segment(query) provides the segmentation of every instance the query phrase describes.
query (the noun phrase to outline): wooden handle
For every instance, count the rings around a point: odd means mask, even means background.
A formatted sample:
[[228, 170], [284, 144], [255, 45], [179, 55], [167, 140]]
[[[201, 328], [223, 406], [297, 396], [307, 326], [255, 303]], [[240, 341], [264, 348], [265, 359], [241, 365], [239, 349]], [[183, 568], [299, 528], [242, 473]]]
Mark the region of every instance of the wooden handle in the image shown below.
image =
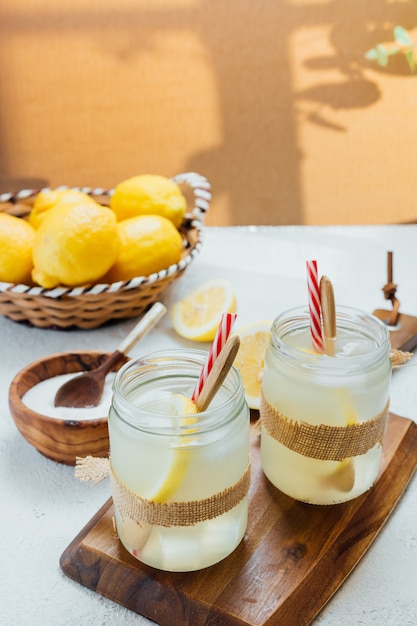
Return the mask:
[[207, 409], [212, 400], [221, 386], [229, 371], [237, 354], [240, 344], [240, 338], [236, 335], [232, 335], [227, 341], [214, 363], [213, 367], [207, 378], [203, 388], [196, 402], [197, 411], [201, 412]]
[[136, 343], [146, 335], [166, 313], [167, 311], [166, 307], [161, 303], [157, 302], [148, 311], [136, 325], [118, 347], [118, 351], [126, 355]]
[[322, 276], [320, 282], [320, 294], [323, 324], [326, 355], [334, 356], [334, 344], [336, 337], [336, 314], [334, 294], [332, 283], [327, 276]]
[[393, 253], [392, 251], [388, 251], [387, 256], [387, 283], [389, 284], [393, 283]]

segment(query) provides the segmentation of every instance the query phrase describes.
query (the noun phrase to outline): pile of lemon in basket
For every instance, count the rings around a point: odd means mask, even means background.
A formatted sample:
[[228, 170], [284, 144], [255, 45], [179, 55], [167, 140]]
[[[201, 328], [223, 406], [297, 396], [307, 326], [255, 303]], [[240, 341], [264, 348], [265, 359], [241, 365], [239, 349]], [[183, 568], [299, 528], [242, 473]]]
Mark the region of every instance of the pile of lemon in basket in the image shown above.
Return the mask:
[[27, 220], [0, 212], [0, 281], [13, 283], [36, 284], [44, 288], [53, 288], [59, 285], [74, 287], [96, 282], [107, 283], [128, 280], [137, 276], [146, 276], [162, 270], [179, 261], [183, 250], [183, 240], [178, 230], [183, 220], [187, 207], [186, 200], [178, 185], [169, 179], [159, 175], [139, 175], [124, 181], [117, 185], [111, 198], [109, 207], [102, 206], [89, 195], [77, 190], [44, 190], [37, 195]]

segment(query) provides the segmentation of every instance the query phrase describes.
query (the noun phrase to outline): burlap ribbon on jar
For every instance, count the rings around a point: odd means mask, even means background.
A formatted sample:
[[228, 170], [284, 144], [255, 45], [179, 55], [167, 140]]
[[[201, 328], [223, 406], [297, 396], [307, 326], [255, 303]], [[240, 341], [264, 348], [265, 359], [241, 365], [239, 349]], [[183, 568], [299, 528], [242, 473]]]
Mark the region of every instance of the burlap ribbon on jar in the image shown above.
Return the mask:
[[261, 422], [269, 435], [289, 449], [306, 457], [322, 460], [342, 461], [347, 458], [363, 455], [377, 444], [382, 445], [388, 417], [389, 401], [381, 412], [373, 418], [363, 422], [351, 423], [344, 426], [332, 426], [324, 424], [313, 425], [303, 421], [297, 421], [287, 417], [270, 405], [262, 394], [261, 399], [260, 414]]
[[97, 458], [89, 456], [76, 459], [75, 475], [78, 479], [95, 483], [109, 476], [111, 480], [113, 502], [123, 520], [128, 518], [141, 525], [154, 525], [166, 527], [179, 526], [192, 526], [198, 523], [212, 519], [229, 511], [239, 504], [247, 494], [250, 486], [250, 463], [240, 479], [233, 485], [204, 499], [188, 501], [156, 502], [141, 497], [130, 490], [120, 481], [115, 472], [110, 459]]

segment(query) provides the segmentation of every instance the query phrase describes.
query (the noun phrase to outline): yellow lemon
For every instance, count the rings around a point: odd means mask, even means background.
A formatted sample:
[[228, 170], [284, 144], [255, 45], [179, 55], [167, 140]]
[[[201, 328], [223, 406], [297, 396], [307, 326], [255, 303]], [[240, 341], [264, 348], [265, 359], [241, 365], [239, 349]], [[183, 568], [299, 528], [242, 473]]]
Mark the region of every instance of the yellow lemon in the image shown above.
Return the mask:
[[29, 222], [36, 230], [48, 214], [49, 210], [59, 204], [88, 203], [92, 203], [97, 204], [93, 198], [87, 194], [78, 190], [72, 189], [67, 189], [63, 190], [45, 190], [40, 192], [36, 197], [31, 211], [29, 215]]
[[128, 179], [118, 184], [110, 201], [110, 206], [114, 211], [119, 221], [139, 215], [160, 215], [168, 219], [178, 228], [182, 223], [187, 207], [186, 200], [179, 186], [168, 178], [157, 175], [139, 175]]
[[156, 215], [140, 216], [124, 220], [116, 225], [120, 241], [120, 249], [115, 262], [106, 277], [107, 282], [116, 282], [120, 280], [127, 280], [139, 276], [146, 276], [167, 268], [180, 260], [183, 248], [182, 238], [178, 231], [168, 219]]
[[240, 372], [245, 391], [246, 400], [250, 408], [256, 409], [260, 409], [260, 402], [262, 379], [263, 375], [265, 354], [270, 341], [272, 321], [266, 320], [252, 322], [236, 331], [240, 338], [240, 346], [234, 364]]
[[[188, 472], [193, 453], [192, 449], [188, 447], [182, 447], [181, 444], [176, 448], [172, 449], [172, 454], [169, 460], [167, 472], [163, 477], [160, 485], [148, 499], [156, 503], [164, 503], [172, 501], [177, 491], [182, 484]], [[126, 516], [122, 519], [118, 515], [118, 526], [124, 540], [129, 547], [133, 549], [133, 553], [143, 547], [147, 540], [150, 532], [150, 526], [146, 524], [141, 524]], [[164, 404], [164, 413], [171, 416], [182, 417], [182, 425], [194, 424], [197, 418], [193, 417], [197, 412], [195, 403], [190, 399], [182, 394], [172, 394], [167, 404]]]
[[3, 213], [0, 213], [0, 281], [26, 284], [31, 282], [32, 260], [32, 249], [35, 236], [35, 231], [26, 221], [20, 218]]
[[194, 401], [190, 398], [181, 394], [172, 394], [172, 406], [171, 415], [176, 416], [180, 416], [193, 414], [197, 413], [196, 405]]
[[[181, 446], [174, 450], [172, 463], [169, 472], [165, 477], [163, 483], [151, 498], [152, 501], [161, 503], [169, 501], [176, 492], [182, 483], [188, 470], [191, 458], [192, 451], [188, 448], [181, 448]], [[189, 398], [181, 394], [173, 394], [171, 398], [170, 415], [175, 416], [184, 416], [183, 421], [183, 425], [195, 424], [196, 418], [186, 417], [185, 416], [195, 415], [197, 411], [195, 403]]]
[[51, 209], [36, 232], [33, 249], [34, 268], [32, 274], [33, 280], [43, 287], [52, 288], [59, 285], [76, 286], [96, 281], [104, 275], [113, 264], [118, 254], [120, 244], [117, 228], [117, 224], [113, 211], [97, 204], [87, 203], [85, 204], [69, 204], [65, 206], [58, 205]]
[[202, 284], [195, 290], [171, 307], [170, 314], [174, 329], [181, 337], [196, 341], [208, 342], [213, 341], [223, 313], [236, 311], [236, 299], [234, 291], [230, 283], [223, 279], [215, 279]]

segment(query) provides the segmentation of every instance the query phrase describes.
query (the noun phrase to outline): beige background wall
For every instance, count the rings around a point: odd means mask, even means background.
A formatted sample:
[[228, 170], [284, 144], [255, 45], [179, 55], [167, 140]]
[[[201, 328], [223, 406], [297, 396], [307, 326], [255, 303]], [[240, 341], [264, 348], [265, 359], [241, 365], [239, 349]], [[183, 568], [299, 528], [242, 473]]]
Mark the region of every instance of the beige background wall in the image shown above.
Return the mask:
[[159, 173], [169, 176], [189, 169], [206, 175], [212, 183], [214, 198], [207, 224], [299, 224], [404, 222], [417, 220], [417, 73], [411, 74], [403, 58], [395, 58], [385, 70], [365, 60], [364, 53], [380, 41], [390, 40], [393, 27], [397, 24], [410, 28], [417, 26], [417, 1], [409, 0], [180, 0], [0, 0], [0, 191], [14, 191], [21, 188], [63, 184], [113, 187], [118, 181], [139, 173]]

